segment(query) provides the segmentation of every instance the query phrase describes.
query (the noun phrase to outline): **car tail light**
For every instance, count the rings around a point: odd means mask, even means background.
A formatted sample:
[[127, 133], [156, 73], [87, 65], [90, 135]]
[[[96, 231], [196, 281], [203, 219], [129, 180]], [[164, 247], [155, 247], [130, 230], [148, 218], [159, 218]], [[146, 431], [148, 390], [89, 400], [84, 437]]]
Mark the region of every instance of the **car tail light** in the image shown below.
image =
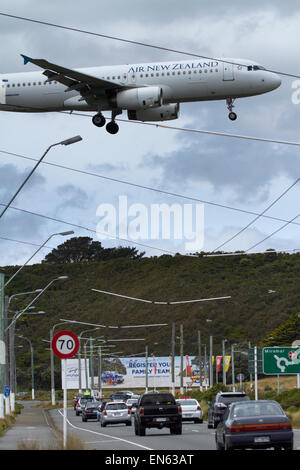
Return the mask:
[[144, 414], [144, 409], [142, 406], [139, 411], [139, 414], [142, 415]]
[[178, 413], [181, 414], [182, 414], [182, 408], [180, 405], [178, 408]]
[[103, 415], [107, 415], [107, 411], [105, 409], [103, 412]]
[[261, 431], [268, 431], [287, 430], [291, 430], [292, 428], [291, 423], [289, 422], [283, 422], [281, 423], [266, 423], [262, 424], [240, 425], [232, 425], [230, 428], [230, 433], [248, 432]]
[[131, 414], [130, 408], [128, 408], [128, 414]]
[[197, 407], [198, 412], [199, 411], [201, 411], [201, 406], [199, 404]]

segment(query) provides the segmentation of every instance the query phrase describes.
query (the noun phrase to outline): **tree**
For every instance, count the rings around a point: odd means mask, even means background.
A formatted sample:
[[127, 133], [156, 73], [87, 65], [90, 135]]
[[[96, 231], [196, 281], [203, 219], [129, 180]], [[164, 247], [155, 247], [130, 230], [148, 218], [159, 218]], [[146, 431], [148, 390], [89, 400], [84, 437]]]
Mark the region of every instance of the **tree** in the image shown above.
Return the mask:
[[144, 252], [138, 253], [138, 249], [129, 247], [107, 248], [108, 249], [103, 248], [101, 242], [95, 241], [89, 237], [73, 237], [57, 247], [48, 254], [46, 256], [42, 263], [55, 264], [74, 263], [92, 261], [104, 261], [106, 260], [120, 257], [132, 259], [137, 258], [141, 258], [144, 254]]

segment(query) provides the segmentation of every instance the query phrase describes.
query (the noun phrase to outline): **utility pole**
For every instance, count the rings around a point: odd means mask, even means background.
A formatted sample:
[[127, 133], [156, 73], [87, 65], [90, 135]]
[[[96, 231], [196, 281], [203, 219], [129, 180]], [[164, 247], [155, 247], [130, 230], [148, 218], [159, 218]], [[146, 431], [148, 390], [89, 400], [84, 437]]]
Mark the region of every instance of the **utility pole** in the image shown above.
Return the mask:
[[147, 394], [148, 391], [148, 346], [146, 346], [145, 353], [146, 370], [146, 377], [145, 390]]
[[0, 272], [0, 419], [4, 419], [4, 389], [5, 369], [6, 351], [6, 347], [4, 339], [4, 273]]
[[183, 382], [183, 326], [181, 323], [180, 328], [180, 393], [182, 394], [184, 393]]
[[213, 338], [214, 337], [210, 336], [210, 351], [209, 366], [210, 378], [209, 382], [209, 386], [212, 387], [213, 385]]
[[226, 338], [225, 340], [222, 340], [222, 356], [223, 362], [222, 360], [223, 366], [223, 383], [226, 387], [226, 368], [225, 351], [225, 342], [227, 342]]
[[90, 366], [91, 384], [91, 395], [94, 395], [94, 365], [93, 348], [93, 339], [94, 338], [90, 337]]
[[234, 344], [232, 344], [231, 349], [231, 360], [232, 376], [232, 391], [235, 392], [235, 371], [234, 354]]
[[100, 398], [101, 400], [102, 394], [102, 361], [101, 346], [99, 346], [98, 349], [98, 386]]
[[198, 332], [198, 347], [199, 365], [199, 386], [201, 392], [202, 390], [202, 378], [201, 361], [201, 334], [199, 330]]
[[172, 361], [171, 366], [172, 384], [172, 394], [175, 395], [175, 322], [173, 322], [172, 325], [172, 344], [171, 359]]

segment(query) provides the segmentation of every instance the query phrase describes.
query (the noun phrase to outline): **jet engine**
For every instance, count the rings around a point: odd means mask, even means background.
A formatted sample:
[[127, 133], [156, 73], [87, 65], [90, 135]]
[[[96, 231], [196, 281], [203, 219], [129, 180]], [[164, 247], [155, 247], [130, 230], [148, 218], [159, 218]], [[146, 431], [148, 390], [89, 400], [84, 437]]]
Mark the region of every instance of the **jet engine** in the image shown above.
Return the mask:
[[159, 87], [152, 86], [150, 87], [142, 87], [124, 90], [117, 93], [114, 99], [117, 108], [122, 109], [127, 109], [131, 110], [153, 108], [158, 107], [162, 105], [162, 89]]
[[177, 119], [179, 116], [179, 103], [175, 104], [171, 104], [165, 105], [159, 107], [142, 110], [128, 110], [128, 120], [149, 121], [160, 121]]

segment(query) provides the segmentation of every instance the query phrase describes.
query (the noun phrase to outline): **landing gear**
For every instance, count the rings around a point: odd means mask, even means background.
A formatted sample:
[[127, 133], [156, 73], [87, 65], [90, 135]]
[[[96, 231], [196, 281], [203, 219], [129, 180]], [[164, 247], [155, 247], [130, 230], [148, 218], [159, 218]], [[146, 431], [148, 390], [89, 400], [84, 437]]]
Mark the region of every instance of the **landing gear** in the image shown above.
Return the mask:
[[101, 113], [97, 113], [92, 119], [93, 124], [98, 127], [102, 127], [104, 126], [106, 121], [104, 117]]
[[[119, 131], [119, 127], [117, 123], [115, 122], [115, 118], [117, 115], [122, 113], [122, 110], [116, 109], [115, 108], [112, 112], [112, 116], [111, 121], [107, 123], [106, 128], [107, 132], [111, 134], [115, 134]], [[105, 117], [103, 116], [101, 112], [98, 112], [97, 114], [93, 116], [92, 121], [94, 125], [98, 127], [102, 127], [105, 125], [106, 121]]]
[[118, 132], [119, 128], [118, 124], [114, 121], [113, 120], [109, 122], [106, 126], [106, 130], [111, 134], [116, 134]]
[[233, 110], [234, 104], [233, 106], [234, 99], [230, 98], [227, 98], [226, 100], [228, 111], [229, 109], [229, 116], [228, 114], [229, 119], [233, 121], [237, 119], [237, 115]]

